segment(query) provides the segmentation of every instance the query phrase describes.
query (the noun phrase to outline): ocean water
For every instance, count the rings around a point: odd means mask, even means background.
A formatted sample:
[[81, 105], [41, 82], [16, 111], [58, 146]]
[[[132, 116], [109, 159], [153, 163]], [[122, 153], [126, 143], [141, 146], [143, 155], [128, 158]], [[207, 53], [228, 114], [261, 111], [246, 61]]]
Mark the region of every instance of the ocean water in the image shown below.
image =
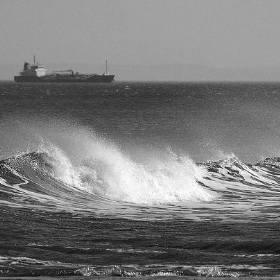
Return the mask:
[[120, 276], [134, 277], [143, 276], [250, 276], [280, 276], [280, 240], [280, 84], [264, 83], [121, 83], [103, 84], [18, 84], [10, 82], [1, 82], [0, 90], [0, 276], [101, 276], [105, 277]]

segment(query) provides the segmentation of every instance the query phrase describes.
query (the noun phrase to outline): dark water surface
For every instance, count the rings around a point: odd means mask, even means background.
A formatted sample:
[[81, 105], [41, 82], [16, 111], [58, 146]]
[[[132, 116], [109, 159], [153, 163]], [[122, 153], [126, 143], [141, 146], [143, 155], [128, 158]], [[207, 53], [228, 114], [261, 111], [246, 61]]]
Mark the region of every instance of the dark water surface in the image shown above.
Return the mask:
[[220, 83], [123, 83], [101, 84], [21, 84], [1, 82], [0, 90], [0, 276], [115, 276], [239, 276], [280, 276], [279, 264], [280, 248], [279, 228], [280, 215], [280, 157], [280, 84]]

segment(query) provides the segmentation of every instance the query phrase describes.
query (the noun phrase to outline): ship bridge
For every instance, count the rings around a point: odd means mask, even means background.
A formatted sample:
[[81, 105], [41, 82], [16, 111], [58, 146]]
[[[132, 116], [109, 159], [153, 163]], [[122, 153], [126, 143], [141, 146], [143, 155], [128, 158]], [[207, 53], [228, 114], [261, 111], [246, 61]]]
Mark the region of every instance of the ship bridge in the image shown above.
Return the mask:
[[20, 73], [21, 76], [32, 76], [41, 77], [46, 75], [46, 68], [38, 63], [35, 62], [35, 55], [34, 58], [34, 63], [35, 64], [31, 65], [27, 62], [24, 63], [23, 71], [21, 72]]

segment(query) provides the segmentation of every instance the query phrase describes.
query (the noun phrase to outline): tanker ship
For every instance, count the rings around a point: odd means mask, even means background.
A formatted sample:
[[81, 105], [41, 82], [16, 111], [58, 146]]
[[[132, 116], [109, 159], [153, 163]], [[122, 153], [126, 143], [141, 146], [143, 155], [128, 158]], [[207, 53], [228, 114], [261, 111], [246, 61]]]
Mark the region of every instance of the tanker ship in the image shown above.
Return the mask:
[[24, 62], [24, 66], [22, 71], [20, 72], [18, 76], [14, 76], [14, 82], [30, 82], [61, 83], [109, 83], [113, 81], [115, 76], [108, 73], [107, 64], [106, 60], [106, 69], [104, 74], [83, 74], [76, 72], [75, 74], [73, 70], [64, 70], [54, 71], [50, 74], [47, 74], [46, 68], [37, 62], [36, 64], [35, 55], [33, 65], [31, 65], [27, 62]]

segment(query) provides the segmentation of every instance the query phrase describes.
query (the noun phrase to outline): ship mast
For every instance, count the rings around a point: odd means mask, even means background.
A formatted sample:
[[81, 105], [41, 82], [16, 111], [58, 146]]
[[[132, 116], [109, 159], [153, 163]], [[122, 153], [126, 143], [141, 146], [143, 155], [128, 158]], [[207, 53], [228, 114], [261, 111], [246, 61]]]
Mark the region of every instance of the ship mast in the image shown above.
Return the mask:
[[33, 55], [33, 61], [34, 65], [33, 63], [34, 66], [36, 62], [35, 58], [35, 55]]
[[106, 61], [106, 68], [105, 75], [108, 75], [107, 66], [107, 59]]

